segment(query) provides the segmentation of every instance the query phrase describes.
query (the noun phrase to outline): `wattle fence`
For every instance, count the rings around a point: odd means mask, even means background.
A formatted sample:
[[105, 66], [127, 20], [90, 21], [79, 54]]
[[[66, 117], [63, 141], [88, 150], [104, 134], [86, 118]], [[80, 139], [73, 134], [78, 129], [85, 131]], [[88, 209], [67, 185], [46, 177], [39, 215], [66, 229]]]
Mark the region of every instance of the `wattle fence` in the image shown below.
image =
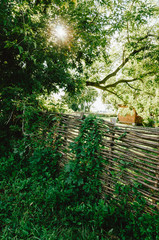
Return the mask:
[[[150, 205], [157, 207], [159, 210], [159, 128], [151, 128], [139, 127], [124, 125], [115, 125], [106, 121], [102, 120], [99, 126], [102, 131], [103, 135], [101, 144], [102, 146], [102, 157], [106, 160], [104, 166], [102, 177], [103, 189], [104, 193], [110, 196], [110, 198], [119, 198], [114, 192], [116, 183], [120, 183], [124, 185], [132, 186], [134, 183], [138, 185], [138, 190], [145, 199], [147, 203], [148, 209]], [[84, 119], [80, 116], [71, 115], [67, 114], [59, 114], [60, 120], [56, 129], [57, 133], [62, 135], [63, 140], [63, 144], [59, 150], [63, 156], [61, 160], [62, 165], [70, 159], [72, 155], [69, 150], [69, 146], [79, 134], [79, 130]]]

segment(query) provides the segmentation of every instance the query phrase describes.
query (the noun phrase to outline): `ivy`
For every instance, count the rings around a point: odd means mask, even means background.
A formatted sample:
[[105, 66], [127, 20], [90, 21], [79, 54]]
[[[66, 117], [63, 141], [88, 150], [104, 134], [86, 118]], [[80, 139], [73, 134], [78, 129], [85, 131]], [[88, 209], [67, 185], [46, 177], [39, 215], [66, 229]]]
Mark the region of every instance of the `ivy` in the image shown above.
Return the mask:
[[70, 186], [75, 189], [75, 195], [79, 201], [83, 201], [83, 199], [87, 199], [89, 201], [93, 201], [99, 198], [101, 190], [100, 176], [102, 171], [102, 165], [103, 161], [102, 157], [100, 153], [101, 147], [101, 142], [102, 132], [99, 130], [100, 120], [93, 116], [88, 116], [83, 122], [80, 130], [79, 135], [75, 140], [70, 146], [70, 150], [74, 155], [76, 157], [65, 166], [66, 177], [65, 181], [68, 187]]
[[50, 239], [54, 240], [61, 239], [79, 239], [104, 240], [111, 239], [124, 240], [128, 239], [143, 240], [159, 239], [159, 216], [158, 211], [154, 209], [153, 215], [145, 211], [146, 206], [146, 201], [142, 197], [138, 190], [140, 186], [136, 183], [130, 187], [118, 182], [114, 188], [114, 198], [103, 198], [102, 189], [101, 176], [103, 169], [104, 160], [101, 156], [101, 147], [102, 133], [100, 124], [100, 120], [93, 116], [89, 116], [82, 121], [78, 137], [70, 144], [69, 153], [71, 150], [72, 158], [63, 168], [59, 167], [62, 156], [59, 150], [63, 142], [63, 137], [57, 134], [57, 124], [60, 124], [60, 117], [51, 116], [47, 118], [40, 114], [37, 122], [33, 122], [28, 108], [28, 115], [26, 115], [28, 122], [26, 131], [30, 136], [25, 136], [14, 145], [13, 151], [2, 157], [0, 163], [1, 186], [0, 191], [0, 238], [5, 240], [16, 239]]

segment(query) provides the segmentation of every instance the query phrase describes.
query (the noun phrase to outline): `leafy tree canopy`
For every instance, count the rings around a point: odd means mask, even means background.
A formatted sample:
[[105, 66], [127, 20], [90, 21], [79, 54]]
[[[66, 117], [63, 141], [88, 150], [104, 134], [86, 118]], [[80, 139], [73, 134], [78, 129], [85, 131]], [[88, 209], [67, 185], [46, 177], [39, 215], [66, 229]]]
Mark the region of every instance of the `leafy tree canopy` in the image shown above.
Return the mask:
[[65, 1], [49, 0], [45, 1], [31, 0], [20, 1], [16, 0], [2, 0], [0, 4], [1, 32], [1, 37], [0, 50], [1, 54], [0, 61], [1, 66], [0, 70], [1, 80], [0, 86], [1, 92], [1, 103], [3, 105], [9, 91], [9, 99], [15, 101], [29, 94], [56, 91], [60, 88], [72, 93], [76, 92], [86, 85], [95, 87], [103, 90], [108, 93], [120, 98], [122, 101], [129, 102], [128, 97], [125, 93], [130, 88], [129, 95], [135, 96], [134, 93], [138, 95], [142, 90], [147, 91], [144, 86], [148, 87], [147, 80], [152, 89], [156, 89], [158, 85], [158, 76], [157, 72], [158, 58], [158, 36], [156, 19], [158, 10], [154, 2], [150, 1], [138, 0], [129, 1], [113, 0], [106, 1], [102, 0], [84, 0], [80, 1], [74, 0]]
[[[63, 87], [70, 91], [75, 91], [82, 83], [82, 79], [78, 76], [82, 69], [82, 59], [88, 65], [93, 62], [98, 55], [102, 47], [106, 45], [107, 39], [107, 30], [102, 27], [112, 21], [113, 25], [111, 32], [115, 31], [116, 26], [113, 22], [114, 16], [108, 18], [107, 14], [100, 13], [100, 6], [104, 5], [98, 1], [83, 1], [79, 2], [73, 1], [23, 1], [1, 0], [1, 11], [0, 15], [1, 19], [1, 69], [1, 88], [12, 87], [21, 87], [25, 93], [40, 92], [46, 89], [56, 91], [58, 87]], [[55, 28], [59, 25], [63, 27], [68, 34], [64, 40], [59, 39]]]
[[84, 90], [79, 93], [74, 95], [75, 96], [70, 96], [70, 94], [66, 93], [62, 99], [67, 105], [69, 108], [75, 111], [79, 111], [90, 112], [90, 108], [93, 103], [96, 99], [98, 95], [98, 92], [93, 88], [85, 88]]
[[90, 69], [86, 69], [86, 75], [90, 76], [86, 82], [86, 86], [93, 86], [99, 89], [103, 90], [103, 97], [104, 101], [108, 101], [114, 102], [115, 105], [122, 104], [134, 107], [143, 118], [147, 118], [153, 116], [157, 122], [157, 120], [159, 113], [159, 95], [158, 91], [159, 87], [159, 77], [158, 73], [159, 55], [159, 40], [158, 36], [159, 32], [157, 17], [158, 12], [158, 8], [154, 6], [150, 9], [149, 1], [146, 2], [147, 8], [143, 3], [136, 1], [132, 1], [127, 7], [125, 11], [125, 19], [123, 28], [116, 31], [114, 35], [110, 38], [110, 42], [105, 47], [105, 51], [100, 55], [100, 59], [93, 64]]

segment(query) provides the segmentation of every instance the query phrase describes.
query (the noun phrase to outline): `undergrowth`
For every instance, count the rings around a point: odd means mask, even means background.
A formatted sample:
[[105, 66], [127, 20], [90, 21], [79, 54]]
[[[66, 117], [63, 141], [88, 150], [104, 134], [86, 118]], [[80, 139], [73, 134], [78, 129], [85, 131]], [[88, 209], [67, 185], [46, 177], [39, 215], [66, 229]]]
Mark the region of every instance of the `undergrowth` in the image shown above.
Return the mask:
[[[60, 149], [63, 143], [63, 137], [58, 135], [54, 124], [50, 127], [49, 121], [49, 131], [47, 127], [42, 132], [42, 125], [32, 125], [31, 130], [27, 129], [27, 135], [13, 145], [12, 151], [3, 155], [1, 159], [0, 166], [1, 183], [0, 192], [1, 197], [0, 208], [0, 229], [1, 227], [0, 239], [5, 240], [27, 239], [52, 240], [65, 240], [69, 239], [74, 240], [82, 239], [99, 240], [113, 239], [134, 240], [148, 240], [159, 239], [159, 215], [157, 211], [153, 214], [144, 211], [146, 205], [144, 200], [137, 191], [137, 186], [126, 186], [117, 184], [115, 194], [118, 194], [118, 201], [112, 199], [108, 201], [108, 196], [104, 196], [102, 186], [101, 177], [103, 166], [107, 162], [101, 156], [101, 144], [102, 133], [99, 129], [100, 121], [92, 116], [88, 116], [82, 123], [79, 135], [70, 146], [70, 150], [74, 157], [61, 169], [60, 164], [62, 156]], [[52, 121], [60, 124], [60, 118], [53, 118]], [[130, 198], [130, 192], [134, 194], [134, 198]]]

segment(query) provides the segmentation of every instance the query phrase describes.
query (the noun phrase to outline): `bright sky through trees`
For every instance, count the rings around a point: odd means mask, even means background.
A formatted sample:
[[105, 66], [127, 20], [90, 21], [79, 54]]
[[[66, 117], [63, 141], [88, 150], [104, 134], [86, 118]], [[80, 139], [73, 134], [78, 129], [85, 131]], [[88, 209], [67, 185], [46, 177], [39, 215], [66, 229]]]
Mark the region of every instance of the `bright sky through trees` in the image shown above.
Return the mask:
[[67, 37], [67, 32], [65, 28], [63, 28], [65, 27], [61, 25], [57, 25], [55, 28], [55, 33], [57, 37], [58, 38], [62, 40], [65, 40]]
[[[143, 116], [153, 116], [158, 117], [158, 99], [156, 96], [156, 90], [159, 85], [158, 67], [159, 63], [158, 34], [158, 12], [159, 10], [158, 1], [154, 0], [137, 0], [133, 1], [127, 0], [112, 0], [108, 1], [98, 0], [80, 0], [82, 1], [69, 0], [29, 1], [8, 0], [0, 2], [1, 34], [1, 39], [0, 50], [1, 54], [0, 63], [1, 64], [0, 71], [1, 80], [0, 84], [1, 92], [1, 98], [0, 105], [6, 114], [3, 114], [4, 122], [8, 122], [13, 109], [33, 94], [36, 98], [38, 94], [48, 94], [62, 89], [71, 95], [76, 96], [83, 92], [86, 87], [98, 89], [102, 90], [105, 102], [112, 102], [117, 105], [121, 102], [131, 107], [135, 107]], [[8, 105], [7, 113], [5, 105], [6, 100]]]

